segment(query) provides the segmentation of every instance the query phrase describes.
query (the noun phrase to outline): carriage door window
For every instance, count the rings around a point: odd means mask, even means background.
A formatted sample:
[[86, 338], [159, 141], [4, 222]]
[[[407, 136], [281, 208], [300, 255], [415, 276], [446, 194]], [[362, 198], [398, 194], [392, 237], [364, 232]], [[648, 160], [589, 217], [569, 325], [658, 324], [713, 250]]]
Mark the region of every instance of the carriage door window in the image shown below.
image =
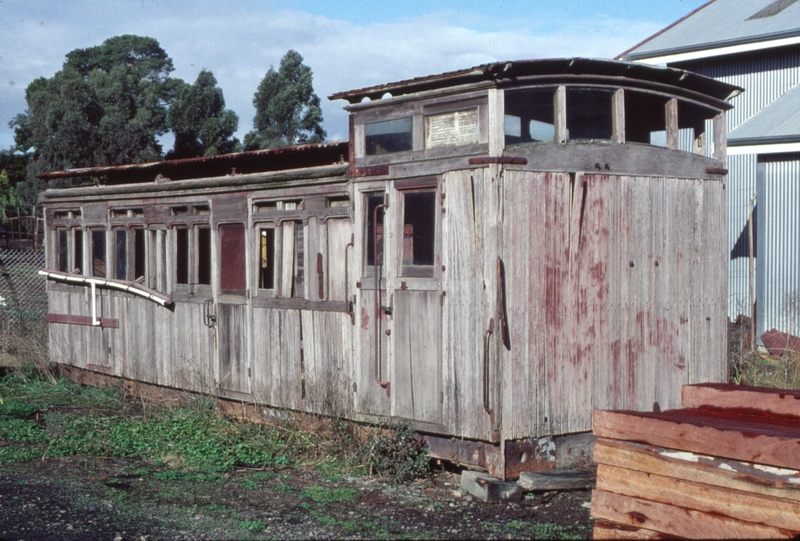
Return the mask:
[[68, 272], [73, 269], [68, 269], [68, 234], [66, 229], [57, 229], [57, 241], [58, 245], [57, 250], [57, 270], [64, 272]]
[[128, 250], [127, 241], [127, 230], [117, 230], [114, 232], [115, 252], [115, 273], [114, 278], [121, 280], [128, 280], [128, 275], [127, 268], [128, 264], [127, 257]]
[[220, 240], [220, 284], [222, 293], [243, 294], [246, 289], [245, 234], [244, 224], [225, 224], [219, 226]]
[[96, 230], [91, 232], [92, 276], [101, 277], [106, 277], [106, 230]]
[[80, 228], [73, 231], [73, 253], [74, 267], [77, 268], [79, 273], [84, 273], [84, 265], [83, 258], [84, 254], [83, 245], [83, 232]]
[[365, 274], [373, 274], [375, 266], [379, 267], [383, 265], [383, 244], [384, 210], [383, 206], [384, 202], [384, 193], [368, 195], [367, 200], [367, 228], [365, 240], [366, 242], [366, 270]]
[[403, 224], [402, 276], [433, 277], [433, 272], [435, 245], [435, 219], [436, 191], [408, 192], [404, 193]]
[[258, 285], [259, 289], [275, 290], [275, 229], [271, 227], [269, 228], [263, 228], [259, 229], [259, 263], [258, 274], [259, 272]]

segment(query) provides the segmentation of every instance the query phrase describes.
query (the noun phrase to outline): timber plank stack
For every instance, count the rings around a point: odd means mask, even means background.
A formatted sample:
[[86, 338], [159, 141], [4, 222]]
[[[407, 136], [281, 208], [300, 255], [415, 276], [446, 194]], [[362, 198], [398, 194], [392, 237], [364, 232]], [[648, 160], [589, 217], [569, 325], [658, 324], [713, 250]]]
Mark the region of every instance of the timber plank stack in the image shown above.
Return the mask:
[[594, 459], [598, 464], [597, 485], [592, 497], [592, 515], [595, 519], [594, 539], [731, 538], [790, 538], [800, 535], [800, 391], [736, 386], [724, 384], [701, 384], [682, 387], [682, 409], [659, 412], [595, 411], [592, 425], [595, 437]]

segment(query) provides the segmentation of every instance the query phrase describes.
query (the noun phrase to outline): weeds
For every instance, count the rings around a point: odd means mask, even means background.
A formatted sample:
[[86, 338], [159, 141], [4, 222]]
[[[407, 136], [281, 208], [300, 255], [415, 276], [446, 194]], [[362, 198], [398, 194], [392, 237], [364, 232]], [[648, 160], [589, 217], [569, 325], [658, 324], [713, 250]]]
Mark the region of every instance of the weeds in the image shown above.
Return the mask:
[[744, 352], [733, 356], [730, 366], [730, 379], [732, 383], [743, 385], [791, 389], [800, 389], [800, 358], [776, 358], [766, 355], [761, 355], [755, 352]]
[[363, 446], [359, 454], [359, 461], [368, 468], [370, 475], [375, 474], [387, 477], [393, 483], [402, 483], [429, 475], [430, 469], [426, 442], [406, 423], [396, 423], [383, 428], [376, 437]]
[[266, 525], [263, 521], [259, 520], [252, 521], [244, 521], [239, 524], [237, 528], [240, 530], [244, 530], [256, 532], [260, 532], [266, 530]]
[[359, 499], [360, 495], [357, 490], [348, 488], [328, 488], [316, 485], [308, 488], [302, 491], [301, 497], [312, 500], [317, 503], [333, 503], [355, 501]]

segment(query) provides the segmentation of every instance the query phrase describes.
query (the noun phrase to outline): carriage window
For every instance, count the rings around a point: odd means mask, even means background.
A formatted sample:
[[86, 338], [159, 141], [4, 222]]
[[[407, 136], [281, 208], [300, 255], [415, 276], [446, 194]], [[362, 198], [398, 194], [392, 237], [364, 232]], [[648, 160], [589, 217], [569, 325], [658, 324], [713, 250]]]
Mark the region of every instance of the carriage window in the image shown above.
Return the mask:
[[127, 280], [127, 230], [115, 230], [115, 278], [119, 280]]
[[258, 285], [259, 289], [275, 289], [275, 228], [263, 228], [259, 230], [259, 252]]
[[185, 227], [179, 227], [175, 229], [176, 241], [176, 284], [189, 284], [189, 230]]
[[197, 228], [197, 260], [198, 264], [197, 273], [197, 284], [211, 285], [211, 232], [210, 227], [206, 226]]
[[566, 104], [567, 126], [569, 134], [569, 140], [610, 140], [612, 136], [612, 99], [614, 94], [613, 90], [568, 87], [566, 91]]
[[[83, 260], [84, 251], [83, 246], [83, 232], [79, 229], [75, 229], [73, 232], [73, 250], [74, 264], [76, 269], [77, 267], [79, 273], [83, 272], [84, 265]], [[69, 270], [75, 270], [74, 268]]]
[[[376, 217], [375, 208], [384, 203], [384, 196], [382, 193], [378, 195], [369, 195], [367, 198], [367, 228], [365, 240], [366, 244], [366, 264], [370, 273], [373, 266], [381, 266], [383, 263], [383, 227], [384, 209], [380, 207], [377, 211], [377, 225], [374, 221]], [[377, 244], [377, 259], [374, 253]]]
[[625, 90], [625, 109], [626, 113], [625, 124], [625, 141], [630, 142], [636, 142], [661, 146], [666, 146], [666, 106], [668, 98], [644, 93]]
[[555, 89], [546, 88], [544, 89], [528, 89], [507, 92], [505, 96], [505, 114], [504, 123], [505, 141], [506, 145], [521, 144], [535, 142], [552, 142], [555, 138], [554, 116], [555, 112]]
[[146, 268], [145, 234], [145, 229], [133, 229], [134, 235], [134, 279], [145, 276]]
[[91, 233], [92, 276], [101, 277], [106, 277], [106, 230], [96, 230]]
[[64, 229], [59, 229], [57, 232], [57, 240], [58, 244], [57, 255], [57, 270], [64, 272], [68, 272], [72, 269], [68, 269], [68, 232]]
[[219, 225], [220, 243], [220, 287], [223, 292], [238, 294], [243, 293], [246, 289], [245, 246], [245, 231], [244, 223]]
[[365, 149], [367, 155], [379, 155], [403, 151], [409, 151], [413, 149], [412, 125], [412, 118], [401, 119], [365, 124], [364, 128], [365, 140]]
[[435, 211], [436, 191], [425, 191], [423, 192], [410, 192], [404, 194], [402, 272], [403, 276], [433, 276], [433, 269], [435, 249]]

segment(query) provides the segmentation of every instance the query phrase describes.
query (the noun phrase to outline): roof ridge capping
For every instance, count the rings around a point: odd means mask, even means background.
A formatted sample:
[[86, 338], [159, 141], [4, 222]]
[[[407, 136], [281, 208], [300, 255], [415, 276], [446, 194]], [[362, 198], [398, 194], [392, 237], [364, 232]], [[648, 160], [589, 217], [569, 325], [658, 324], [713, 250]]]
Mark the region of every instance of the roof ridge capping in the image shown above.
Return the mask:
[[494, 86], [513, 81], [519, 77], [577, 75], [623, 78], [661, 83], [701, 93], [717, 100], [726, 101], [742, 92], [742, 88], [688, 71], [621, 60], [577, 57], [567, 58], [549, 58], [494, 62], [464, 69], [339, 92], [328, 96], [330, 100], [345, 99], [351, 106], [366, 101], [371, 101], [466, 85], [481, 85]]

